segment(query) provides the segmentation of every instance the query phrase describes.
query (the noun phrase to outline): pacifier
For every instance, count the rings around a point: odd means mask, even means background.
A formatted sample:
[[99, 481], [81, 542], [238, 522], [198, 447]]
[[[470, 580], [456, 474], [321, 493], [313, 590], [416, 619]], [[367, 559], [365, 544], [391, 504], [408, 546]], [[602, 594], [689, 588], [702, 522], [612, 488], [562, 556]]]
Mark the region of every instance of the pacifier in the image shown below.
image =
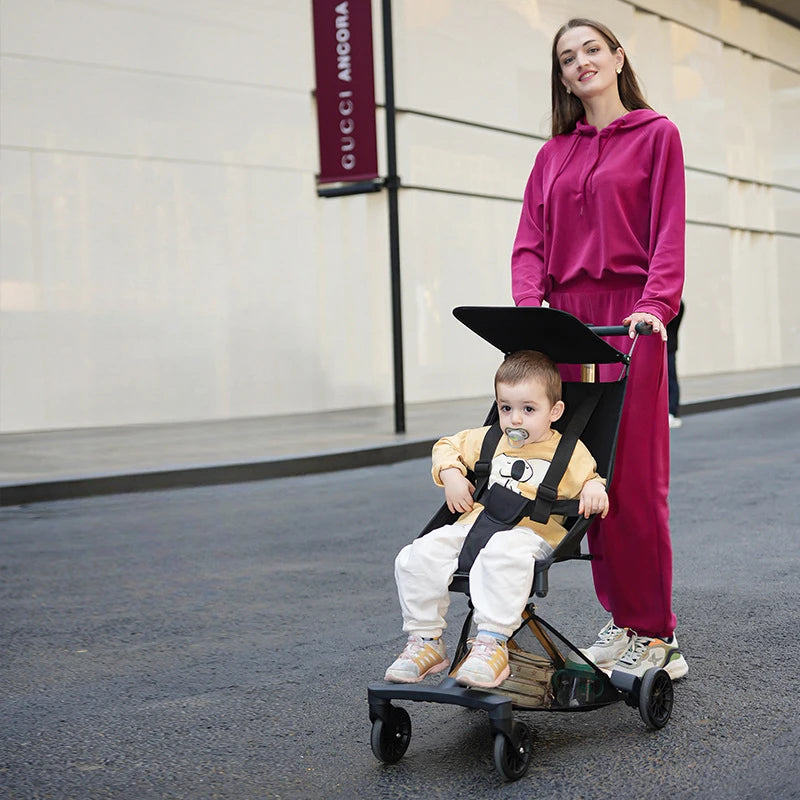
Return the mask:
[[521, 447], [529, 436], [528, 432], [523, 428], [506, 428], [505, 432], [512, 446], [517, 447]]

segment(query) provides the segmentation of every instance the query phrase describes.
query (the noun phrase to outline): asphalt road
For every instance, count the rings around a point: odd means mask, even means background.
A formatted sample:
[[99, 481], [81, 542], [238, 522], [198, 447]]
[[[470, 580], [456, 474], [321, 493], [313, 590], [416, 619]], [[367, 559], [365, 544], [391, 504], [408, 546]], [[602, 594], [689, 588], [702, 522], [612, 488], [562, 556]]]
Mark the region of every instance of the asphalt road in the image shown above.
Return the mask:
[[[407, 755], [394, 767], [376, 762], [370, 749], [365, 685], [378, 679], [403, 642], [391, 570], [394, 555], [424, 523], [440, 502], [425, 461], [242, 485], [76, 500], [0, 510], [0, 798], [247, 800], [265, 798], [622, 798], [788, 798], [800, 796], [800, 723], [796, 661], [800, 545], [797, 533], [800, 436], [800, 399], [690, 416], [673, 435], [672, 507], [678, 635], [691, 673], [677, 684], [674, 717], [661, 732], [647, 732], [636, 711], [621, 704], [585, 714], [520, 713], [535, 731], [533, 762], [525, 779], [505, 785], [493, 767], [489, 723], [481, 712], [430, 704], [410, 705], [414, 734]], [[539, 612], [576, 642], [588, 642], [606, 618], [593, 596], [588, 565], [574, 562], [553, 568], [550, 591]], [[464, 605], [458, 597], [450, 616], [457, 621]]]

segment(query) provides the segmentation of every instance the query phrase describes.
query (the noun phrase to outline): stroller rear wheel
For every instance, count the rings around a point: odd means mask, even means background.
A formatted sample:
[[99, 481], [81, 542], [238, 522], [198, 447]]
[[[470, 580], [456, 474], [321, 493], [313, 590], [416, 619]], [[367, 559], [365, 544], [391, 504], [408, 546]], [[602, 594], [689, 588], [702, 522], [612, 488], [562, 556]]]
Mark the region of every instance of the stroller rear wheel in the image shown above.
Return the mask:
[[405, 709], [389, 705], [389, 711], [385, 719], [379, 718], [375, 719], [372, 726], [370, 742], [373, 753], [378, 760], [388, 764], [393, 764], [400, 760], [407, 750], [411, 736], [411, 718]]
[[532, 748], [530, 730], [525, 723], [515, 720], [513, 724], [511, 739], [501, 732], [496, 733], [494, 739], [494, 758], [496, 767], [506, 780], [517, 780], [525, 775], [530, 763]]
[[663, 728], [667, 723], [670, 717], [674, 701], [674, 691], [671, 678], [664, 669], [652, 668], [645, 673], [641, 680], [638, 703], [640, 714], [647, 727], [653, 730]]

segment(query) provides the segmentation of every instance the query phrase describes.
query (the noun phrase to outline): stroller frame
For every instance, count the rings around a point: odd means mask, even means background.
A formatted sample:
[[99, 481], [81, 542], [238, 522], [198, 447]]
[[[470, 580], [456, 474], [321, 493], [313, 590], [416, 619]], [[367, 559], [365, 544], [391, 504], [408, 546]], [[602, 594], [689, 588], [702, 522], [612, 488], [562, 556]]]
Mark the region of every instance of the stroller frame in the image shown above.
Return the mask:
[[[531, 755], [531, 736], [528, 726], [512, 714], [515, 707], [530, 711], [589, 711], [620, 701], [638, 709], [647, 728], [655, 730], [666, 726], [675, 700], [671, 678], [664, 669], [652, 668], [641, 677], [614, 670], [607, 674], [536, 613], [534, 598], [547, 596], [549, 568], [556, 562], [575, 559], [590, 560], [592, 555], [581, 553], [581, 543], [593, 520], [577, 515], [578, 501], [555, 501], [552, 512], [566, 515], [567, 534], [549, 557], [536, 562], [531, 596], [522, 615], [522, 623], [508, 641], [511, 676], [494, 689], [476, 689], [460, 685], [452, 677], [468, 654], [468, 640], [474, 611], [470, 602], [448, 676], [435, 685], [380, 683], [368, 685], [369, 718], [372, 724], [371, 745], [375, 757], [387, 764], [398, 762], [406, 752], [411, 738], [411, 719], [405, 708], [391, 704], [393, 700], [443, 703], [487, 711], [494, 744], [495, 766], [506, 780], [518, 780], [528, 771]], [[628, 335], [626, 326], [587, 326], [568, 313], [541, 307], [458, 307], [452, 312], [456, 318], [506, 355], [521, 349], [541, 350], [558, 364], [582, 364], [582, 382], [563, 384], [566, 414], [553, 426], [562, 431], [584, 403], [592, 403], [590, 422], [580, 433], [610, 486], [626, 381], [637, 336], [627, 354], [619, 351], [601, 337]], [[449, 511], [444, 503], [419, 535], [455, 521], [460, 514]], [[595, 380], [597, 364], [621, 364], [619, 379], [598, 384]], [[546, 655], [526, 652], [515, 639], [523, 631], [532, 633]], [[469, 594], [469, 573], [456, 571], [449, 590]], [[494, 402], [484, 424], [489, 426], [498, 419], [497, 408]], [[636, 335], [651, 333], [649, 326], [639, 324]]]

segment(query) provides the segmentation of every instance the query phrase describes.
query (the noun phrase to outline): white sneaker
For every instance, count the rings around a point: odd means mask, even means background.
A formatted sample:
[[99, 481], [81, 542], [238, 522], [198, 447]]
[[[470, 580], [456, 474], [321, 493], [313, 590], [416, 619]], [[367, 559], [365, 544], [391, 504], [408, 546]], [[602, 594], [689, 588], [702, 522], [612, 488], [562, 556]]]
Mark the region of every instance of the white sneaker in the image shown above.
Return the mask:
[[405, 648], [395, 661], [390, 665], [385, 674], [384, 680], [396, 683], [416, 683], [422, 681], [426, 676], [439, 673], [449, 667], [450, 662], [447, 657], [445, 644], [442, 639], [426, 640], [419, 636], [412, 634], [408, 638]]
[[682, 420], [678, 417], [669, 413], [669, 428], [678, 428], [682, 426]]
[[629, 629], [617, 627], [612, 619], [601, 629], [594, 644], [581, 651], [589, 660], [602, 669], [611, 667], [628, 649], [630, 644]]
[[471, 640], [471, 648], [468, 656], [454, 676], [455, 680], [463, 685], [481, 688], [493, 688], [499, 685], [510, 676], [507, 643], [487, 633], [479, 632], [475, 639]]
[[688, 665], [678, 646], [677, 638], [673, 635], [669, 641], [655, 637], [632, 636], [628, 650], [622, 655], [613, 667], [616, 670], [641, 677], [649, 669], [654, 667], [665, 669], [672, 679], [677, 680], [688, 673]]

